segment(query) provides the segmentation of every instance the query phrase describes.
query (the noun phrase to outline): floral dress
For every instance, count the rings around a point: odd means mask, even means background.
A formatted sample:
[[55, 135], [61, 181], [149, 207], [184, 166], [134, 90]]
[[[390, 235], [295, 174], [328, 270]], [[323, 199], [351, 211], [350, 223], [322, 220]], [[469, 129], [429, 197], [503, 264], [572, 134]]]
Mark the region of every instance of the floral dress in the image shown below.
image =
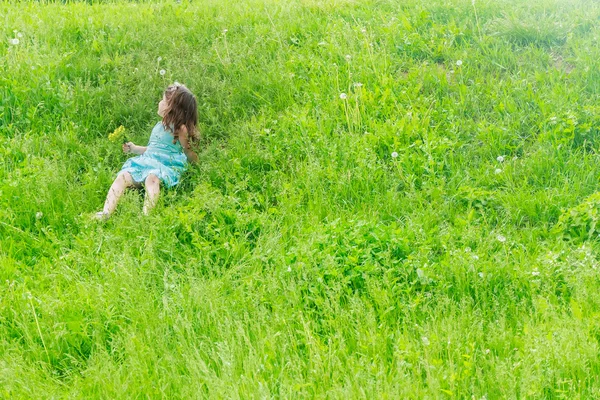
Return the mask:
[[120, 173], [129, 172], [136, 183], [143, 183], [150, 174], [155, 174], [166, 187], [172, 187], [178, 184], [182, 173], [185, 171], [187, 164], [187, 158], [179, 141], [173, 144], [173, 136], [171, 132], [167, 131], [160, 121], [154, 127], [146, 150], [143, 154], [129, 159], [124, 164]]

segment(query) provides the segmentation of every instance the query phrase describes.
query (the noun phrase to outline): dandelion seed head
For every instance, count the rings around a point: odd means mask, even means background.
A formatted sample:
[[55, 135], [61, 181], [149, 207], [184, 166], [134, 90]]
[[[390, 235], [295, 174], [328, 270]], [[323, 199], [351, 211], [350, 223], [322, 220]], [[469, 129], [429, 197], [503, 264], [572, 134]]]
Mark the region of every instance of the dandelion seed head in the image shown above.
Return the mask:
[[43, 217], [43, 213], [40, 211], [38, 211], [35, 216], [37, 220], [39, 220]]
[[507, 239], [506, 238], [505, 236], [501, 235], [497, 235], [496, 239], [500, 242], [503, 243], [505, 243]]
[[461, 66], [463, 63], [463, 61], [461, 60], [457, 60], [456, 63], [457, 66]]
[[363, 84], [359, 82], [355, 82], [354, 84], [353, 82], [353, 87], [358, 88], [359, 88], [363, 86]]
[[398, 157], [398, 153], [394, 151], [394, 152], [391, 153], [392, 158], [396, 158]]
[[163, 76], [167, 73], [166, 72], [164, 69], [161, 69], [159, 72], [160, 75]]
[[501, 163], [505, 161], [504, 157], [500, 155], [500, 156], [497, 157], [497, 161]]
[[361, 30], [361, 31], [363, 34], [367, 32], [368, 31], [364, 28], [362, 29]]
[[162, 57], [160, 55], [157, 59], [157, 62], [161, 62], [162, 61]]
[[288, 266], [287, 271], [289, 272], [293, 271], [292, 270], [291, 266]]
[[479, 272], [478, 275], [480, 278], [484, 278], [484, 273], [483, 272]]
[[10, 44], [14, 45], [18, 45], [19, 43], [19, 39], [17, 38], [12, 38], [14, 39], [10, 39], [9, 42]]
[[22, 38], [23, 34], [22, 36], [22, 33], [18, 32], [17, 35], [18, 38]]
[[223, 31], [223, 34], [226, 34], [228, 31], [228, 29], [223, 29], [222, 33]]
[[352, 55], [348, 54], [345, 56], [346, 61], [350, 61], [352, 57], [350, 56]]
[[424, 336], [424, 337], [421, 338], [423, 343], [425, 346], [429, 346], [430, 344], [430, 342], [428, 338]]
[[344, 100], [347, 99], [347, 94], [345, 93], [341, 93], [340, 95], [340, 99]]
[[536, 270], [531, 272], [532, 276], [539, 276], [540, 274], [540, 272]]
[[501, 174], [503, 172], [502, 169], [496, 168], [498, 169], [495, 169], [494, 173], [497, 174]]

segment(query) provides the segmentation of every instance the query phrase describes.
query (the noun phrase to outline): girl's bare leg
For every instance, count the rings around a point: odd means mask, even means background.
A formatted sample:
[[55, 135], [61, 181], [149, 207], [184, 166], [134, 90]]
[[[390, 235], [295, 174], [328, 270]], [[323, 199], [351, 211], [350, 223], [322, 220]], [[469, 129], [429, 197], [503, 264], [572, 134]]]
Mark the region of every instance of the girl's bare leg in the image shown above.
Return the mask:
[[100, 213], [102, 217], [107, 218], [115, 211], [118, 202], [120, 198], [128, 187], [137, 186], [129, 172], [125, 172], [118, 175], [108, 192], [106, 200], [104, 206], [103, 211]]
[[143, 212], [146, 216], [149, 214], [156, 204], [160, 193], [160, 181], [158, 177], [153, 174], [149, 174], [145, 181], [146, 194], [143, 208]]

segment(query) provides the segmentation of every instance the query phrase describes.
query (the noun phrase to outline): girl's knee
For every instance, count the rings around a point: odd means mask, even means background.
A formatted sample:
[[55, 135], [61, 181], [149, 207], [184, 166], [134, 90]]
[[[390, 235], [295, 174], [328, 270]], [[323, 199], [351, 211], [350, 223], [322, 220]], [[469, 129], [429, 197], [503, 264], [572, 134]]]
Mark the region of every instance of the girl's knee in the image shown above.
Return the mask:
[[146, 185], [157, 186], [159, 186], [160, 182], [159, 178], [155, 175], [153, 174], [149, 174], [146, 179], [145, 182]]
[[128, 172], [127, 171], [120, 173], [117, 177], [117, 179], [119, 179], [123, 181], [124, 183], [129, 185], [133, 184], [133, 178], [131, 174]]

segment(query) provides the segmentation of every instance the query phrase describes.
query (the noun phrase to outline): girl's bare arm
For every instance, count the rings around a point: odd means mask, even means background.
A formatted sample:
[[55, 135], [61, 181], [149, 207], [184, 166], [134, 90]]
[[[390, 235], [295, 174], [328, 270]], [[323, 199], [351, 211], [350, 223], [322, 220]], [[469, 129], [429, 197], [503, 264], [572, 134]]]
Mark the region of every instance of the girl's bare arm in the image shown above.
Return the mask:
[[192, 150], [189, 141], [188, 132], [186, 127], [183, 124], [181, 128], [180, 127], [179, 141], [189, 162], [192, 163], [196, 163], [198, 160], [196, 153]]
[[131, 142], [128, 142], [123, 144], [123, 152], [128, 153], [132, 153], [140, 155], [144, 153], [147, 149], [147, 147], [145, 146], [138, 146]]

